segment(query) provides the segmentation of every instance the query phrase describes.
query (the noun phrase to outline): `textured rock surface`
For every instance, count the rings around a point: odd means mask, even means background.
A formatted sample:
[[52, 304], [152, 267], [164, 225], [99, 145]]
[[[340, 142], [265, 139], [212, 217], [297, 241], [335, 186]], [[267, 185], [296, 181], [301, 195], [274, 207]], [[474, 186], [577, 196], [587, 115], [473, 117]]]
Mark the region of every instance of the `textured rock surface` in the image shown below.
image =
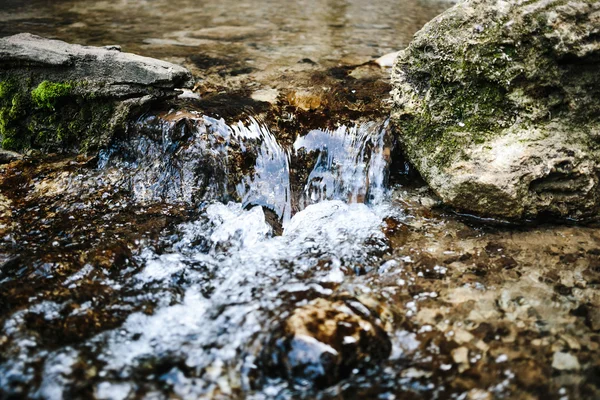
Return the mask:
[[289, 378], [311, 381], [320, 386], [326, 387], [349, 375], [353, 369], [361, 367], [365, 363], [376, 363], [388, 358], [391, 351], [391, 343], [380, 319], [370, 310], [357, 300], [341, 301], [331, 301], [319, 298], [295, 310], [285, 323], [284, 330], [284, 337], [278, 347], [283, 351], [278, 362]]
[[444, 202], [458, 208], [483, 215], [507, 218], [526, 218], [549, 214], [565, 218], [579, 219], [597, 216], [600, 205], [599, 173], [600, 165], [600, 2], [591, 0], [510, 2], [491, 0], [467, 0], [437, 17], [418, 32], [409, 47], [400, 53], [393, 70], [393, 119], [410, 160]]
[[185, 68], [159, 60], [121, 52], [118, 46], [94, 47], [76, 45], [28, 34], [20, 34], [0, 39], [0, 133], [3, 148], [21, 150], [33, 147], [48, 150], [80, 149], [89, 150], [104, 144], [122, 127], [131, 111], [151, 101], [175, 96], [177, 88], [189, 87], [192, 83], [192, 76]]
[[22, 159], [22, 155], [18, 153], [12, 151], [6, 150], [1, 150], [0, 148], [0, 164], [3, 164]]

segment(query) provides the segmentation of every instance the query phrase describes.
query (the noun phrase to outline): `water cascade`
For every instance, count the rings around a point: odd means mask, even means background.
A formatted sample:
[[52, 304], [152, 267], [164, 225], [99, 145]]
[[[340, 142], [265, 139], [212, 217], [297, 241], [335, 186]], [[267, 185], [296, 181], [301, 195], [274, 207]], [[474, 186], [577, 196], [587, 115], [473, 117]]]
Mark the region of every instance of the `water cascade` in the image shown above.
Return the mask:
[[[115, 168], [124, 171], [124, 186], [130, 189], [135, 199], [142, 202], [163, 201], [199, 204], [216, 200], [223, 202], [234, 201], [242, 203], [243, 207], [261, 205], [273, 211], [286, 224], [294, 213], [323, 200], [339, 200], [350, 203], [378, 203], [383, 199], [391, 149], [386, 140], [387, 122], [368, 122], [349, 127], [341, 126], [334, 130], [313, 130], [304, 135], [299, 135], [291, 148], [283, 148], [266, 126], [251, 117], [247, 122], [228, 125], [223, 121], [191, 112], [173, 112], [164, 116], [151, 116], [140, 119], [133, 127], [133, 138], [117, 144], [101, 154], [99, 169]], [[290, 176], [290, 166], [297, 172], [299, 176]]]
[[[115, 187], [129, 193], [136, 203], [167, 202], [197, 208], [197, 219], [178, 225], [173, 233], [162, 237], [159, 244], [140, 243], [132, 265], [97, 283], [111, 287], [115, 300], [110, 307], [129, 313], [122, 325], [105, 331], [74, 347], [58, 348], [45, 357], [44, 372], [37, 396], [52, 398], [63, 397], [73, 381], [72, 372], [78, 359], [94, 365], [104, 382], [95, 389], [100, 398], [122, 398], [135, 389], [141, 375], [149, 381], [144, 391], [157, 390], [156, 381], [169, 385], [178, 396], [189, 399], [220, 393], [227, 396], [240, 391], [262, 393], [286, 392], [286, 381], [302, 386], [309, 382], [334, 382], [356, 369], [389, 356], [391, 343], [376, 310], [369, 309], [354, 296], [355, 288], [345, 288], [347, 277], [377, 268], [389, 245], [382, 229], [383, 219], [393, 213], [383, 202], [390, 149], [385, 147], [386, 122], [372, 122], [329, 130], [313, 130], [297, 138], [291, 149], [280, 146], [272, 133], [255, 119], [233, 125], [191, 112], [176, 112], [161, 116], [147, 116], [133, 125], [128, 137], [100, 154], [96, 174], [100, 177], [117, 176]], [[347, 324], [344, 342], [326, 344], [302, 332], [283, 333], [305, 305], [309, 307], [322, 300]], [[35, 340], [15, 327], [22, 325], [24, 313], [14, 315], [3, 328], [20, 339], [14, 342], [25, 352], [27, 341]], [[3, 376], [28, 377], [26, 361], [0, 365]], [[50, 319], [64, 311], [65, 304], [39, 304]], [[88, 265], [67, 280], [74, 289], [92, 270]], [[95, 306], [91, 302], [72, 312], [82, 312]], [[140, 303], [152, 308], [151, 313], [139, 310]], [[288, 335], [289, 341], [276, 342], [281, 335]], [[323, 362], [322, 357], [332, 357], [336, 362]], [[275, 223], [265, 215], [275, 213]], [[276, 224], [283, 224], [283, 230], [277, 233]]]

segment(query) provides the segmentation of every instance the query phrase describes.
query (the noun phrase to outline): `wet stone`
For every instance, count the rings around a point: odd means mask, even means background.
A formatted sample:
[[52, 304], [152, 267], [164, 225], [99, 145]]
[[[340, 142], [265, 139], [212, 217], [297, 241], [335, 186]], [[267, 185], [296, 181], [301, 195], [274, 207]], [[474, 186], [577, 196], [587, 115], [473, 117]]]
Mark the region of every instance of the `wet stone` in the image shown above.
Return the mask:
[[597, 309], [599, 308], [593, 307], [589, 307], [588, 309], [588, 313], [587, 317], [590, 327], [595, 331], [600, 331], [600, 310]]
[[[100, 47], [84, 46], [48, 39], [32, 34], [23, 33], [0, 39], [0, 147], [5, 150], [55, 152], [94, 152], [110, 143], [113, 137], [123, 132], [130, 118], [136, 118], [152, 102], [171, 98], [180, 93], [176, 88], [190, 88], [193, 84], [192, 74], [181, 66], [159, 60], [128, 53], [122, 53], [117, 46]], [[0, 164], [17, 157], [3, 151], [0, 155]]]
[[0, 149], [0, 164], [5, 164], [9, 163], [13, 161], [19, 160], [23, 158], [23, 156], [19, 153], [7, 150]]
[[318, 298], [306, 305], [296, 309], [285, 322], [281, 337], [276, 340], [278, 352], [276, 365], [283, 370], [288, 379], [292, 379], [303, 385], [315, 383], [318, 387], [326, 387], [348, 376], [359, 368], [369, 365], [373, 366], [389, 357], [391, 349], [391, 342], [381, 325], [381, 321], [362, 304], [357, 301], [334, 301]]
[[535, 388], [541, 385], [544, 381], [546, 379], [543, 368], [534, 362], [530, 360], [518, 365], [515, 371], [516, 378], [519, 383], [523, 386], [527, 388]]
[[581, 368], [577, 357], [569, 353], [559, 352], [555, 352], [553, 356], [553, 360], [552, 365], [553, 368], [559, 370], [578, 370]]

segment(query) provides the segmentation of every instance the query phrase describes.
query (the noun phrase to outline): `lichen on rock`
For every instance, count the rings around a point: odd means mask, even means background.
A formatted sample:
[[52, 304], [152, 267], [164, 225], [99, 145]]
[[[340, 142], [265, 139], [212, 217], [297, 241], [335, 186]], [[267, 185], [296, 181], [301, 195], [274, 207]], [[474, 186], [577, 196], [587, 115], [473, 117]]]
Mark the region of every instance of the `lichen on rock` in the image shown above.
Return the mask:
[[20, 34], [0, 39], [0, 135], [1, 147], [8, 150], [25, 151], [32, 148], [47, 151], [93, 151], [107, 144], [114, 135], [125, 130], [126, 123], [134, 113], [139, 112], [151, 102], [176, 96], [178, 88], [190, 87], [192, 80], [191, 74], [185, 68], [162, 61], [121, 52], [116, 47], [104, 48], [75, 45], [56, 40], [45, 39], [31, 34]]
[[457, 208], [482, 215], [506, 218], [527, 218], [550, 214], [562, 218], [584, 219], [597, 216], [600, 208], [600, 187], [598, 175], [600, 168], [600, 77], [597, 72], [600, 65], [600, 3], [593, 0], [516, 2], [488, 0], [466, 0], [437, 17], [416, 34], [414, 40], [397, 58], [392, 75], [394, 108], [392, 118], [408, 157], [444, 202]]

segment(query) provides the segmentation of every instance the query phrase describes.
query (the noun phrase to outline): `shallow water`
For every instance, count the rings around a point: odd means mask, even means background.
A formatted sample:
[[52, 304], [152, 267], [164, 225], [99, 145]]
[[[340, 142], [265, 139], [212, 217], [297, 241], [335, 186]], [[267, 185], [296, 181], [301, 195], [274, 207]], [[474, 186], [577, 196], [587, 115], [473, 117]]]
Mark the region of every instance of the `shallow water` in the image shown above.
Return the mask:
[[450, 4], [425, 1], [230, 2], [166, 1], [8, 1], [0, 1], [0, 36], [26, 31], [91, 45], [122, 44], [123, 50], [173, 60], [191, 68], [198, 80], [195, 91], [202, 99], [181, 101], [173, 110], [154, 110], [131, 124], [129, 134], [95, 156], [54, 155], [15, 162], [0, 169], [0, 397], [126, 399], [328, 398], [549, 399], [600, 398], [600, 307], [600, 234], [595, 226], [515, 225], [466, 219], [440, 207], [437, 200], [395, 151], [386, 119], [387, 71], [369, 61], [403, 47], [419, 27]]
[[26, 31], [77, 43], [92, 45], [120, 44], [127, 51], [155, 57], [184, 57], [194, 55], [241, 63], [250, 68], [264, 70], [272, 64], [289, 69], [306, 57], [316, 63], [327, 62], [335, 65], [357, 59], [368, 61], [404, 47], [419, 28], [450, 4], [424, 0], [405, 0], [398, 2], [387, 0], [368, 2], [353, 0], [342, 1], [338, 0], [325, 1], [303, 0], [291, 2], [268, 0], [249, 1], [143, 0], [96, 1], [88, 0], [36, 0], [27, 2], [2, 0], [4, 6], [0, 13], [0, 35], [7, 35]]
[[[28, 32], [80, 44], [95, 45], [119, 44], [126, 51], [176, 62], [188, 67], [197, 78], [196, 92], [203, 97], [201, 111], [215, 117], [227, 117], [249, 107], [255, 113], [264, 111], [264, 104], [275, 104], [279, 100], [304, 109], [329, 109], [315, 128], [327, 128], [325, 121], [337, 121], [348, 111], [354, 114], [345, 123], [351, 122], [367, 108], [376, 113], [389, 90], [386, 72], [367, 63], [404, 47], [420, 27], [451, 4], [429, 0], [404, 0], [399, 3], [390, 0], [364, 1], [328, 1], [308, 0], [294, 1], [260, 0], [256, 1], [138, 0], [98, 1], [93, 0], [49, 1], [2, 1], [0, 9], [0, 36]], [[269, 118], [286, 120], [286, 109]]]
[[[436, 200], [423, 186], [406, 183], [390, 187], [385, 177], [390, 165], [383, 156], [385, 121], [302, 134], [291, 147], [279, 144], [266, 128], [253, 119], [230, 126], [223, 121], [186, 112], [192, 135], [178, 141], [172, 136], [181, 133], [172, 115], [144, 118], [131, 127], [141, 133], [94, 159], [62, 157], [14, 163], [3, 169], [3, 210], [2, 321], [0, 386], [7, 395], [46, 398], [240, 398], [524, 398], [541, 393], [593, 398], [596, 394], [595, 363], [598, 345], [596, 308], [600, 236], [594, 227], [542, 226], [519, 227], [474, 225], [435, 208]], [[255, 163], [247, 175], [232, 173], [237, 162], [250, 152]], [[207, 180], [200, 197], [192, 189], [206, 177], [227, 176], [227, 182]], [[378, 196], [366, 196], [355, 202], [370, 186]], [[193, 167], [201, 160], [215, 171]], [[298, 185], [298, 174], [307, 179]]]

